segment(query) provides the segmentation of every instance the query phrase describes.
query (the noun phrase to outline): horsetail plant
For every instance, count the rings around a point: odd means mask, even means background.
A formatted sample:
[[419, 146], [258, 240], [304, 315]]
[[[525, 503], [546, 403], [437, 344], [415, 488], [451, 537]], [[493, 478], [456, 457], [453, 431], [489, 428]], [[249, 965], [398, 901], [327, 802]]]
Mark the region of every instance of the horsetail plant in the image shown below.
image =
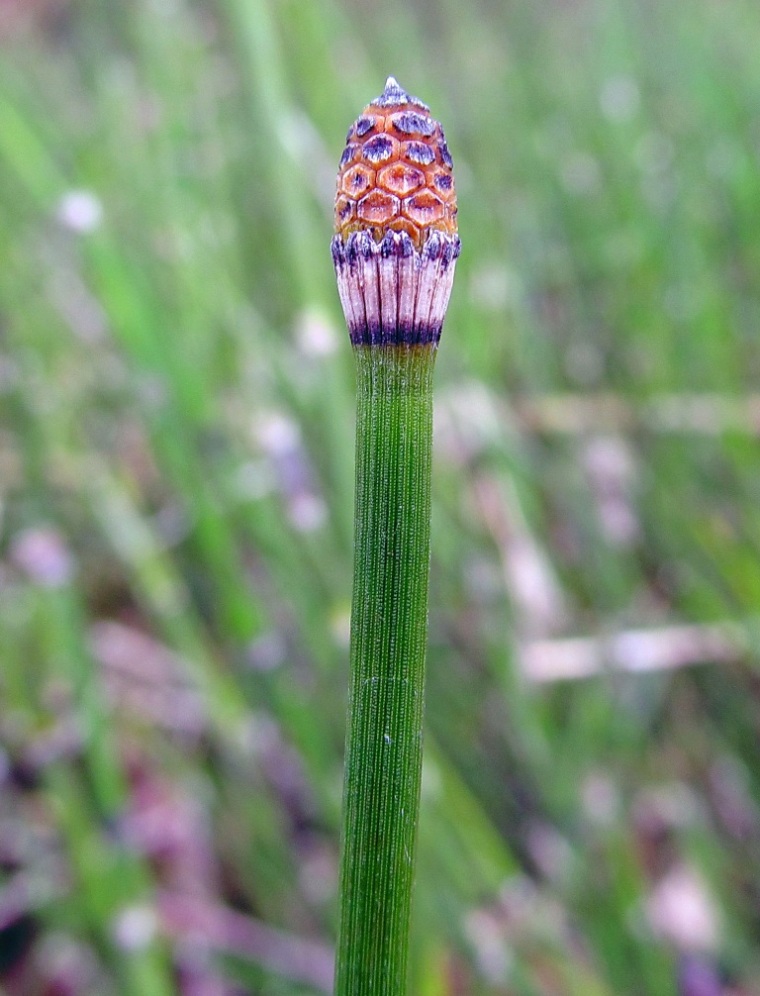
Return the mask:
[[401, 996], [405, 993], [411, 897], [419, 810], [428, 601], [432, 428], [432, 377], [436, 353], [460, 247], [452, 163], [441, 127], [421, 101], [407, 94], [391, 76], [382, 95], [370, 103], [349, 131], [338, 174], [332, 253], [340, 296], [356, 360], [357, 388], [355, 547], [340, 895], [341, 909], [335, 988], [336, 996]]

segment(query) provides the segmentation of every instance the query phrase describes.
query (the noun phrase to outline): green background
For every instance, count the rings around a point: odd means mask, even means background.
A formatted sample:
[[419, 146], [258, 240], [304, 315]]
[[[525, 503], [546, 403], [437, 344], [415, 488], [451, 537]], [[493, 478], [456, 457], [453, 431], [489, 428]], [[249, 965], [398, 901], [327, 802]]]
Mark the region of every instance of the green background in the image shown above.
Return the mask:
[[455, 163], [463, 247], [437, 368], [427, 732], [410, 991], [416, 996], [471, 994], [693, 996], [698, 975], [716, 993], [760, 993], [760, 790], [757, 653], [760, 533], [758, 279], [760, 271], [760, 19], [751, 0], [383, 3], [240, 0], [5, 0], [0, 11], [0, 985], [3, 994], [301, 994], [328, 991], [337, 911], [336, 883], [351, 566], [354, 370], [329, 261], [333, 183], [346, 129], [392, 73], [443, 122]]

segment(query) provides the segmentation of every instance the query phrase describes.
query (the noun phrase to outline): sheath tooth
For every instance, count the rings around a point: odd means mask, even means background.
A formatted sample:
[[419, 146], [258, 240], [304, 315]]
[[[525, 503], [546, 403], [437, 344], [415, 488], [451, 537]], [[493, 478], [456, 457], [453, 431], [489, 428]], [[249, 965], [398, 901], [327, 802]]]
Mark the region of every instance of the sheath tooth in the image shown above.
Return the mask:
[[383, 341], [392, 341], [398, 327], [398, 258], [394, 250], [395, 246], [392, 232], [388, 233], [383, 241], [378, 259]]
[[398, 265], [398, 322], [401, 333], [410, 336], [414, 325], [417, 283], [416, 259], [410, 240], [408, 246], [408, 251], [399, 256]]

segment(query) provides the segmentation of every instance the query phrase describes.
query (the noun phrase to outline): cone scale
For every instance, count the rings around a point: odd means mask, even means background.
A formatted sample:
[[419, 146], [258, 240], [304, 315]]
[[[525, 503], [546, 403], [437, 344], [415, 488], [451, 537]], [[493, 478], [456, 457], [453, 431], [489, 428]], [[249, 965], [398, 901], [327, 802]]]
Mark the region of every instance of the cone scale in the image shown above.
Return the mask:
[[382, 94], [369, 104], [349, 131], [338, 173], [332, 253], [341, 301], [356, 361], [357, 393], [355, 548], [340, 891], [341, 910], [335, 985], [336, 996], [403, 996], [407, 991], [408, 940], [420, 794], [429, 579], [433, 369], [459, 250], [452, 162], [441, 127], [424, 103], [407, 94], [391, 76]]

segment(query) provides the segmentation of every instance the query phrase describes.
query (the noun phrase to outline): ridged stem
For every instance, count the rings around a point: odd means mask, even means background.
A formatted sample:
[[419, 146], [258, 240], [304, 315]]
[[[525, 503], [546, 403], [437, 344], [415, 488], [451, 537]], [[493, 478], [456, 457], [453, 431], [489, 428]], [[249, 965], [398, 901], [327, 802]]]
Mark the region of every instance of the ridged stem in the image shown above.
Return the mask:
[[432, 380], [435, 350], [434, 346], [357, 346], [357, 416], [354, 579], [351, 631], [350, 687], [344, 789], [344, 819], [341, 876], [341, 920], [336, 971], [335, 996], [402, 996], [406, 991], [408, 939], [420, 792], [428, 599], [432, 430]]

